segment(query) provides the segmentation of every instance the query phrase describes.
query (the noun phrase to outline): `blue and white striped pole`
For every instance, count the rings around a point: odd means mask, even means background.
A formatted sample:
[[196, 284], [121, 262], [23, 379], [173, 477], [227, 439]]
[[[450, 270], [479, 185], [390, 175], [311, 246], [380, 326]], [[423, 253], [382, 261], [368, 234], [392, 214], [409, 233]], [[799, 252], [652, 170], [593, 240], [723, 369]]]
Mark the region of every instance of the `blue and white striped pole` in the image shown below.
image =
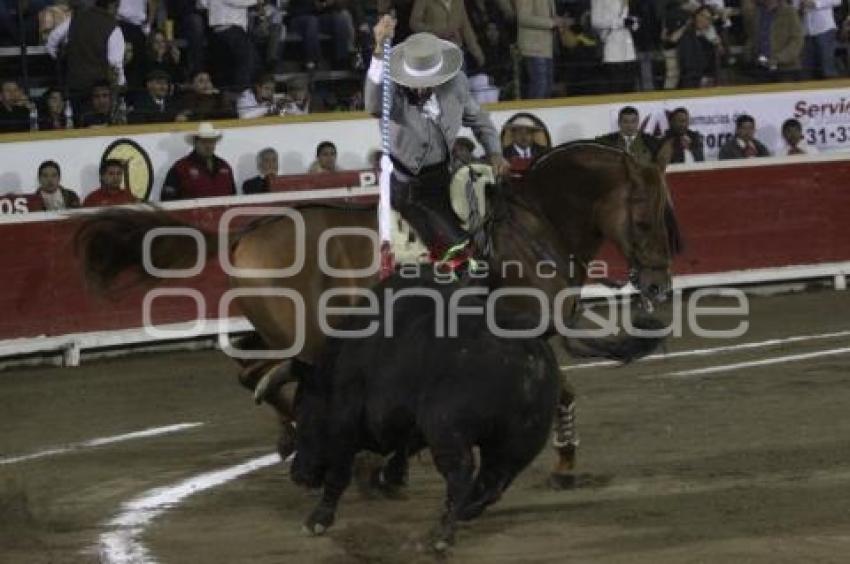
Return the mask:
[[382, 154], [381, 161], [381, 172], [379, 180], [380, 195], [378, 211], [379, 215], [378, 221], [381, 246], [381, 274], [382, 278], [389, 276], [394, 268], [391, 243], [392, 237], [392, 221], [390, 199], [390, 178], [392, 170], [392, 162], [390, 158], [390, 113], [392, 102], [392, 82], [390, 76], [390, 61], [391, 41], [388, 37], [383, 43], [382, 102], [381, 121], [380, 125]]

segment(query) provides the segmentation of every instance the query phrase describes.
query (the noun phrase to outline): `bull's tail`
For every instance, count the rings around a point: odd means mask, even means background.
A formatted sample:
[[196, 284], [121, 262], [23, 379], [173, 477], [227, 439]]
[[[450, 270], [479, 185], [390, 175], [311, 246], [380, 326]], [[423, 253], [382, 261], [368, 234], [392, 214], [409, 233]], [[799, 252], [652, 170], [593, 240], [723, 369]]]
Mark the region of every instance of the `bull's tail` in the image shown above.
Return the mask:
[[[615, 336], [599, 338], [587, 338], [571, 337], [563, 339], [564, 346], [568, 353], [575, 357], [603, 358], [625, 363], [639, 359], [650, 354], [660, 347], [664, 340], [662, 336], [629, 335], [621, 333]], [[667, 327], [655, 317], [646, 316], [636, 317], [633, 324], [635, 328], [650, 332], [659, 332]]]
[[[117, 289], [147, 284], [155, 284], [161, 280], [146, 268], [143, 259], [143, 244], [145, 235], [158, 228], [190, 228], [202, 234], [205, 240], [207, 257], [214, 256], [218, 250], [218, 234], [200, 230], [159, 209], [150, 208], [146, 209], [108, 209], [85, 216], [75, 234], [75, 250], [82, 263], [85, 277], [90, 287], [101, 293], [108, 293]], [[190, 267], [198, 262], [199, 245], [193, 238], [184, 235], [162, 234], [153, 240], [150, 251], [151, 264], [159, 269], [178, 269]]]

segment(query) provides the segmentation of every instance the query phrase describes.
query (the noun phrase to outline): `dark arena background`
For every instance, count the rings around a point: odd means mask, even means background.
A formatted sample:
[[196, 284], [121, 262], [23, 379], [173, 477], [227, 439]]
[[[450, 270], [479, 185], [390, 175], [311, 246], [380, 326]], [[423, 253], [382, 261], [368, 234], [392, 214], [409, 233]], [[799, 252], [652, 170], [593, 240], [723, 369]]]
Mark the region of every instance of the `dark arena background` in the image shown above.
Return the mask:
[[[761, 2], [540, 1], [240, 1], [14, 0], [0, 8], [0, 564], [373, 563], [843, 563], [850, 561], [850, 235], [850, 113], [848, 109], [848, 3], [775, 2], [788, 60], [759, 52]], [[394, 9], [397, 42], [416, 31], [438, 31], [445, 6], [459, 4], [466, 14], [455, 28], [437, 34], [463, 46], [469, 85], [467, 113], [483, 108], [503, 149], [506, 185], [521, 195], [543, 154], [580, 139], [608, 145], [634, 170], [660, 174], [685, 244], [670, 266], [673, 297], [652, 312], [677, 328], [653, 353], [627, 364], [567, 354], [552, 338], [561, 376], [575, 392], [576, 460], [566, 483], [553, 484], [552, 440], [482, 516], [460, 524], [452, 546], [436, 548], [429, 533], [445, 508], [446, 484], [428, 448], [412, 456], [406, 485], [388, 492], [375, 487], [376, 453], [361, 453], [331, 529], [310, 535], [303, 525], [322, 495], [292, 482], [292, 456], [280, 459], [278, 415], [239, 384], [240, 365], [224, 353], [222, 337], [252, 334], [251, 314], [230, 301], [232, 281], [218, 257], [237, 260], [225, 236], [222, 253], [199, 258], [192, 276], [140, 282], [125, 270], [105, 295], [87, 277], [76, 236], [83, 222], [108, 206], [157, 211], [207, 233], [240, 231], [255, 219], [300, 206], [340, 207], [360, 213], [378, 204], [387, 179], [379, 119], [364, 110], [363, 86], [372, 65], [374, 27], [380, 14]], [[488, 207], [505, 192], [485, 187], [500, 159], [488, 154], [473, 130], [463, 126], [455, 144], [442, 146], [453, 174], [451, 194], [461, 220], [472, 222], [474, 200]], [[624, 257], [609, 240], [594, 259], [607, 267], [605, 283], [590, 279], [581, 290], [581, 307], [600, 313], [607, 300], [627, 306], [639, 300]], [[381, 267], [424, 252], [395, 214], [388, 242], [377, 255]], [[81, 73], [79, 42], [118, 33], [123, 40], [96, 47], [108, 75], [92, 81]], [[631, 192], [622, 199], [631, 238], [643, 233], [631, 214], [646, 196]], [[139, 262], [144, 252], [139, 245], [111, 257], [117, 266]], [[181, 249], [216, 240], [185, 229]], [[582, 190], [576, 178], [564, 177], [559, 190]], [[551, 85], [539, 72], [552, 60]]]

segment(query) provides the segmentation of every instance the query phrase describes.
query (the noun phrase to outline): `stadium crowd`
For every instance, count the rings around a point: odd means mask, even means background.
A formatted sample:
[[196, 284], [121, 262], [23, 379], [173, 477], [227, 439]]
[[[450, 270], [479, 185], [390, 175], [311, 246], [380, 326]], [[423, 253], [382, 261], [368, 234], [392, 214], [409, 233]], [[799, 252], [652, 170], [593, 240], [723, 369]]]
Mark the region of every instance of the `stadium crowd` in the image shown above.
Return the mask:
[[849, 0], [206, 0], [27, 0], [0, 4], [0, 45], [44, 44], [57, 68], [37, 87], [18, 59], [5, 57], [1, 67], [0, 132], [228, 118], [250, 119], [264, 116], [362, 108], [360, 85], [372, 52], [371, 27], [379, 14], [394, 9], [398, 20], [397, 41], [414, 32], [429, 31], [460, 45], [465, 53], [465, 68], [478, 101], [679, 88], [696, 88], [722, 84], [828, 78], [847, 74], [845, 41], [850, 33]]

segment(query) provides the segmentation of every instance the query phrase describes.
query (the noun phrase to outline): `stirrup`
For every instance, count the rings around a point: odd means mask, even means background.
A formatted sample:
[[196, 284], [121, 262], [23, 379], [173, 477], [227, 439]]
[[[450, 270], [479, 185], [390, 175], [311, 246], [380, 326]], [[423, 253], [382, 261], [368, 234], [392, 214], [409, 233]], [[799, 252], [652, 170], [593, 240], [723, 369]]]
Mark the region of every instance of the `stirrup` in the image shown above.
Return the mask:
[[465, 239], [449, 247], [444, 253], [441, 259], [436, 262], [450, 264], [458, 258], [466, 258], [464, 255], [466, 254], [470, 245], [471, 241], [470, 239]]
[[487, 263], [483, 260], [477, 259], [472, 256], [468, 256], [466, 266], [467, 264], [466, 270], [471, 273], [478, 273], [483, 271]]
[[467, 240], [450, 247], [444, 255], [443, 259], [435, 262], [435, 270], [443, 274], [450, 274], [452, 282], [457, 282], [467, 274], [481, 272], [484, 268], [487, 262], [473, 258], [471, 250], [471, 240]]

